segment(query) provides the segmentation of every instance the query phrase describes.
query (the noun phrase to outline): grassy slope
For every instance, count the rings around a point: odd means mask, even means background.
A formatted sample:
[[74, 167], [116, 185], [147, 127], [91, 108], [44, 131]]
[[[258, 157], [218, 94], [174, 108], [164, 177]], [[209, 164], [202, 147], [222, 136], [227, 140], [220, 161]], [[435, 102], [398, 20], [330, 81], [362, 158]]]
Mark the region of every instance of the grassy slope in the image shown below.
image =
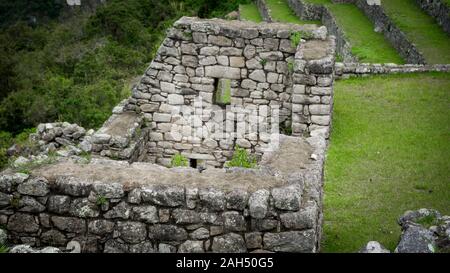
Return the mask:
[[414, 0], [385, 0], [381, 2], [386, 11], [396, 24], [409, 38], [414, 43], [423, 54], [428, 63], [450, 63], [450, 38], [435, 21], [432, 17], [423, 12]]
[[400, 229], [396, 222], [399, 216], [406, 211], [424, 207], [437, 209], [445, 214], [450, 214], [450, 188], [449, 184], [450, 158], [450, 74], [422, 74], [420, 75], [380, 76], [363, 79], [353, 79], [336, 82], [333, 128], [326, 164], [324, 241], [322, 245], [324, 252], [355, 252], [370, 240], [378, 240], [392, 251], [398, 242]]
[[366, 17], [362, 11], [352, 4], [332, 4], [328, 6], [333, 14], [336, 18], [337, 22], [342, 28], [352, 46], [352, 51], [353, 55], [357, 56], [361, 62], [384, 63], [395, 63], [402, 64], [404, 62], [397, 52], [389, 43], [385, 38], [383, 34], [375, 32], [372, 22]]
[[243, 20], [251, 21], [256, 22], [261, 22], [262, 20], [262, 18], [259, 12], [257, 6], [253, 3], [249, 3], [251, 4], [246, 4], [240, 5], [239, 12], [240, 10], [240, 18]]
[[374, 27], [371, 21], [366, 17], [362, 11], [357, 8], [354, 4], [332, 4], [330, 0], [306, 0], [306, 2], [317, 4], [326, 4], [336, 18], [338, 23], [342, 28], [352, 46], [352, 51], [353, 55], [357, 56], [361, 62], [386, 63], [394, 63], [403, 64], [404, 62], [397, 52], [384, 37], [383, 34], [374, 32]]
[[266, 0], [266, 3], [268, 7], [271, 11], [271, 15], [273, 20], [279, 22], [291, 23], [300, 24], [316, 24], [321, 25], [320, 21], [310, 21], [300, 20], [297, 16], [290, 8], [286, 0]]

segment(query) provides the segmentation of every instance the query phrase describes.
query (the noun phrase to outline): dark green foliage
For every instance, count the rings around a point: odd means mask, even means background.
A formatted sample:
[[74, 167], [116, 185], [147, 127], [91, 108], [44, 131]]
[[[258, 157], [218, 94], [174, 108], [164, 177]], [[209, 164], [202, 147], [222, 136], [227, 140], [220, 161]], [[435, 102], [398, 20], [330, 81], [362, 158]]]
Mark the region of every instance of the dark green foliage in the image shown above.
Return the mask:
[[228, 162], [227, 162], [225, 167], [234, 167], [251, 168], [255, 168], [257, 164], [256, 158], [255, 158], [248, 153], [246, 149], [236, 146], [232, 159]]
[[[57, 17], [62, 13], [61, 6], [53, 0], [24, 0], [12, 1], [0, 0], [0, 132], [0, 163], [0, 169], [7, 161], [5, 150], [15, 142], [14, 136], [42, 122], [65, 121], [78, 124], [87, 128], [97, 128], [110, 116], [112, 108], [121, 100], [129, 96], [131, 88], [137, 76], [141, 75], [152, 58], [165, 35], [165, 31], [176, 20], [182, 16], [222, 17], [233, 10], [237, 10], [238, 5], [249, 1], [242, 0], [222, 1], [196, 0], [171, 0], [167, 1], [151, 0], [109, 0], [106, 5], [101, 5], [94, 11], [81, 11], [71, 16]], [[28, 16], [38, 16], [37, 24], [30, 24]]]

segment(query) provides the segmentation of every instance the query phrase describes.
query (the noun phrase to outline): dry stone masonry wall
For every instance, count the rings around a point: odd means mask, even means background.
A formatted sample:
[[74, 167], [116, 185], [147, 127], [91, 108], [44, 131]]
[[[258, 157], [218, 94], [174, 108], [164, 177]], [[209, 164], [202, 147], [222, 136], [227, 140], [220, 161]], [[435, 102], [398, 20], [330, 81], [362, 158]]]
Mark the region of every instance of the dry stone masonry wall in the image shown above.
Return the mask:
[[439, 0], [416, 0], [417, 4], [426, 12], [431, 16], [435, 18], [439, 25], [441, 25], [444, 31], [450, 34], [450, 7], [445, 1]]
[[[143, 114], [150, 130], [147, 146], [148, 153], [146, 161], [155, 162], [169, 167], [173, 154], [180, 153], [206, 167], [220, 167], [231, 157], [236, 145], [246, 149], [260, 157], [271, 141], [272, 132], [278, 134], [280, 127], [292, 128], [297, 134], [308, 134], [311, 125], [326, 125], [324, 121], [311, 116], [307, 108], [295, 108], [296, 114], [301, 110], [304, 117], [292, 120], [292, 103], [303, 105], [329, 103], [326, 99], [317, 101], [317, 94], [306, 93], [302, 96], [316, 96], [312, 101], [293, 101], [293, 73], [298, 78], [311, 72], [309, 86], [317, 86], [313, 92], [322, 92], [315, 90], [331, 86], [333, 82], [332, 70], [321, 71], [297, 70], [299, 62], [295, 54], [301, 47], [293, 44], [290, 38], [292, 33], [299, 32], [312, 41], [324, 41], [317, 44], [325, 54], [317, 57], [318, 62], [325, 58], [329, 63], [334, 62], [334, 53], [328, 49], [333, 40], [328, 38], [326, 28], [318, 28], [313, 25], [256, 24], [248, 22], [213, 20], [200, 21], [192, 18], [184, 17], [174, 24], [140, 83], [134, 90], [126, 108]], [[218, 90], [221, 83], [228, 85], [229, 99], [228, 106], [217, 102]], [[323, 109], [312, 113], [316, 115], [325, 114]], [[303, 40], [307, 45], [310, 41]], [[315, 78], [320, 77], [319, 83]]]

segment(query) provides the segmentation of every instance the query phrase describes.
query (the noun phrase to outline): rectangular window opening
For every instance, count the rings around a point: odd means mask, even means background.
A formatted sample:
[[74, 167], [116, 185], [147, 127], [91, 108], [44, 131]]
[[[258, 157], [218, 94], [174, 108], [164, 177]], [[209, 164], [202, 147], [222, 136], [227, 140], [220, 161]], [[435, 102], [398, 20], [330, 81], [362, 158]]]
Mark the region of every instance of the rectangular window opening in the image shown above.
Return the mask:
[[215, 90], [213, 96], [213, 100], [214, 104], [224, 107], [227, 105], [230, 105], [231, 101], [231, 80], [229, 79], [217, 79], [216, 77], [214, 84]]
[[191, 168], [197, 168], [197, 159], [190, 159], [190, 162], [189, 163]]

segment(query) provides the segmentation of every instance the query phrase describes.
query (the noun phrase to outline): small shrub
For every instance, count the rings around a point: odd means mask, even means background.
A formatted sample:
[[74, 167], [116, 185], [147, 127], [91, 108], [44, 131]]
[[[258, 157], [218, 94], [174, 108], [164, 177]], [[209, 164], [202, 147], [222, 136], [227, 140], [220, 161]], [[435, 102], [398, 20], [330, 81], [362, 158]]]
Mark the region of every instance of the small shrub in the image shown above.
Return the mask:
[[229, 162], [226, 163], [226, 167], [235, 167], [252, 168], [256, 167], [257, 161], [256, 163], [256, 158], [255, 158], [248, 154], [247, 150], [238, 146], [236, 146], [236, 148], [232, 158]]
[[97, 206], [101, 206], [107, 203], [107, 201], [108, 201], [106, 197], [102, 195], [99, 195], [97, 198], [96, 202]]
[[302, 36], [301, 32], [293, 32], [292, 34], [291, 32], [290, 40], [291, 38], [291, 43], [292, 47], [297, 48], [300, 43]]
[[267, 60], [265, 59], [261, 59], [260, 62], [261, 65], [264, 66], [267, 64]]
[[293, 60], [289, 60], [287, 64], [288, 68], [288, 70], [291, 74], [294, 70], [294, 62]]
[[179, 153], [173, 156], [171, 160], [171, 166], [174, 167], [187, 167], [188, 165], [188, 159], [184, 156]]
[[9, 248], [5, 245], [0, 245], [0, 253], [8, 253], [9, 252]]

